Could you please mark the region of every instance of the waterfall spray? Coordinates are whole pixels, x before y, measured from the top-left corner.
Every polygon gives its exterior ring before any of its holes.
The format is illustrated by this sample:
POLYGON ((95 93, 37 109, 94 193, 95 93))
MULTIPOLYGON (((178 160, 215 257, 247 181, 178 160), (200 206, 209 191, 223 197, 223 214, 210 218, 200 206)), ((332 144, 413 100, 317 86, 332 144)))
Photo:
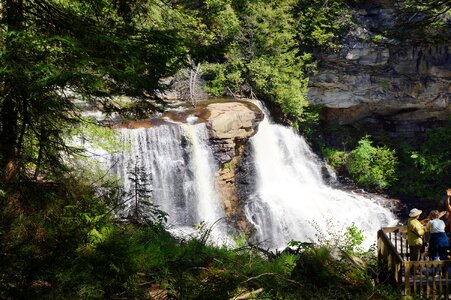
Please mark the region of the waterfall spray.
POLYGON ((268 247, 277 248, 285 246, 290 240, 309 241, 318 242, 318 235, 328 235, 332 232, 342 230, 354 223, 366 236, 364 246, 368 247, 374 243, 377 230, 381 227, 396 224, 396 220, 393 214, 374 198, 364 196, 331 188, 324 183, 321 174, 320 161, 311 150, 303 137, 294 132, 292 128, 270 123, 267 112, 266 117, 260 124, 258 132, 251 140, 253 148, 254 163, 257 171, 257 182, 256 191, 247 202, 245 206, 245 212, 248 220, 254 227, 256 231, 254 239, 268 247))
POLYGON ((122 181, 126 192, 130 191, 131 183, 127 173, 131 169, 137 167, 141 169, 152 178, 152 199, 159 208, 168 214, 168 228, 173 232, 179 234, 190 234, 194 232, 193 226, 205 221, 206 227, 216 223, 212 228, 211 240, 216 241, 227 236, 226 229, 224 225, 224 212, 219 202, 214 186, 214 174, 217 167, 214 163, 213 157, 208 144, 208 134, 205 124, 190 125, 186 124, 173 124, 149 128, 129 129, 120 129, 121 141, 125 146, 126 151, 111 156, 110 165, 112 170, 122 181))

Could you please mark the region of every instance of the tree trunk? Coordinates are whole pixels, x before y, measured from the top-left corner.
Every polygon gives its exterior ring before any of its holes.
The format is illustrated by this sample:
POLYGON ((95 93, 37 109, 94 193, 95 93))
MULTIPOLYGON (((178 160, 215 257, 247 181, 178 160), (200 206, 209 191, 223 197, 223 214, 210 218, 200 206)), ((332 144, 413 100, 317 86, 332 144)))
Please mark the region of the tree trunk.
MULTIPOLYGON (((23 98, 16 69, 18 69, 16 65, 19 60, 20 54, 20 50, 15 43, 12 37, 8 36, 5 41, 4 50, 5 58, 8 65, 14 71, 1 78, 3 87, 2 92, 3 97, 0 109, 0 119, 1 124, 0 139, 1 143, 0 148, 0 172, 2 172, 0 179, 3 183, 7 193, 7 202, 11 209, 21 211, 19 203, 19 196, 17 187, 19 170, 18 151, 17 147, 19 130, 19 112, 20 102, 23 98)), ((23 29, 23 14, 24 0, 7 0, 4 6, 6 24, 8 33, 17 32, 23 29)))
POLYGON ((13 183, 17 177, 18 169, 17 148, 16 150, 17 136, 17 131, 18 115, 14 99, 9 95, 7 95, 3 102, 1 113, 2 126, 1 139, 2 143, 1 147, 2 165, 3 174, 2 179, 5 184, 8 185, 13 183))
MULTIPOLYGON (((17 177, 18 169, 17 144, 18 134, 18 120, 19 116, 18 109, 18 103, 21 93, 18 84, 15 72, 11 72, 4 79, 3 101, 0 112, 1 122, 1 128, 0 139, 2 142, 0 147, 1 161, 1 169, 3 170, 2 179, 6 185, 13 183, 17 177)), ((8 32, 18 31, 22 29, 23 25, 23 0, 7 0, 5 6, 5 13, 7 28, 8 32)), ((17 61, 17 47, 15 47, 14 42, 9 36, 5 42, 5 55, 11 65, 17 61)))

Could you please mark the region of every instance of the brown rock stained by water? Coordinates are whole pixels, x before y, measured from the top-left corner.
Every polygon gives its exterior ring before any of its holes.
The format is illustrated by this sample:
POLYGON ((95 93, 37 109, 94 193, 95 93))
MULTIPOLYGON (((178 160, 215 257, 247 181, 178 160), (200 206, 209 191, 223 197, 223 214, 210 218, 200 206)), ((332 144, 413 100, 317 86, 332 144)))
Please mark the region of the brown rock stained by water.
POLYGON ((250 103, 238 102, 211 103, 206 107, 210 111, 210 115, 207 120, 212 147, 214 156, 220 167, 216 175, 216 182, 218 194, 223 205, 227 216, 236 227, 241 230, 245 230, 247 222, 241 209, 237 195, 235 180, 236 170, 236 166, 242 157, 244 144, 256 133, 258 124, 263 118, 263 113, 254 105, 250 103))

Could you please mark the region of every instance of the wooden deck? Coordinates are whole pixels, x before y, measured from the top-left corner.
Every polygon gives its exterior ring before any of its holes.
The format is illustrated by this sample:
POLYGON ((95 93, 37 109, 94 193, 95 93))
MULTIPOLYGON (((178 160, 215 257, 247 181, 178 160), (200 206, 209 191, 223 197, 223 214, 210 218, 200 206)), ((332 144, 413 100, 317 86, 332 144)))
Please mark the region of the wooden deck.
POLYGON ((381 273, 380 280, 403 288, 404 297, 416 295, 424 298, 435 299, 451 299, 450 291, 451 285, 451 280, 449 275, 451 271, 451 261, 430 261, 426 253, 422 257, 422 261, 409 261, 409 249, 406 238, 406 227, 392 227, 388 228, 382 228, 378 233, 377 247, 378 249, 378 258, 382 268, 381 273))

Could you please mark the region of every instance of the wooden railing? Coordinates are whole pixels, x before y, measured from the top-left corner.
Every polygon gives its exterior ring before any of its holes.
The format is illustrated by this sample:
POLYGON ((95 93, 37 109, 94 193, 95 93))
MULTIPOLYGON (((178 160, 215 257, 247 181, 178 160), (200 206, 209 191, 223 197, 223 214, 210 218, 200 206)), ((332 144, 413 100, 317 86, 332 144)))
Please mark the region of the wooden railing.
POLYGON ((384 228, 378 231, 377 247, 378 251, 378 259, 381 263, 382 273, 382 277, 385 277, 384 281, 386 280, 390 283, 395 285, 399 285, 403 283, 402 276, 402 269, 403 259, 398 252, 396 248, 392 242, 387 234, 396 233, 396 229, 392 228, 384 228))
POLYGON ((413 295, 411 294, 441 299, 449 299, 450 294, 449 291, 450 282, 448 279, 448 275, 451 265, 451 261, 403 261, 405 274, 404 287, 404 294, 407 295, 413 295))
POLYGON ((407 241, 407 232, 406 227, 386 227, 388 228, 383 228, 383 231, 391 242, 396 250, 403 260, 407 260, 409 256, 409 249, 407 241))
POLYGON ((451 270, 451 261, 429 261, 427 256, 423 257, 421 261, 409 261, 410 254, 406 238, 406 227, 392 227, 390 228, 382 228, 378 233, 377 245, 378 251, 378 258, 380 262, 382 279, 384 281, 403 288, 403 293, 405 296, 414 295, 437 299, 450 299, 450 288, 451 282, 448 275, 451 270))

